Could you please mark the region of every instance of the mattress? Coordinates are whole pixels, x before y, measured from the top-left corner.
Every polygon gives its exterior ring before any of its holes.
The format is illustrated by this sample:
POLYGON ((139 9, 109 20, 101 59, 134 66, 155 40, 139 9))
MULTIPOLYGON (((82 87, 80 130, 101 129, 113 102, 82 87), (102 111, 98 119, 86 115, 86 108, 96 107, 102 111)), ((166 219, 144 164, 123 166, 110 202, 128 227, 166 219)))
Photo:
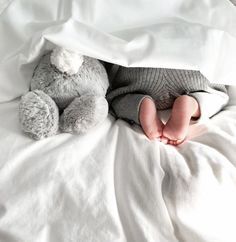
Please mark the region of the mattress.
MULTIPOLYGON (((18 109, 19 99, 9 102, 0 104, 0 237, 0 241, 7 242, 19 241, 26 242, 92 241, 143 242, 147 241, 176 242, 190 241, 199 242, 236 242, 235 220, 236 214, 236 105, 236 87, 230 89, 231 101, 227 107, 211 119, 203 123, 191 124, 189 140, 178 147, 163 144, 155 140, 150 142, 142 132, 139 126, 132 126, 121 120, 115 120, 110 114, 104 123, 82 136, 67 134, 61 134, 39 141, 34 141, 23 134, 19 126, 18 117, 18 109)), ((169 115, 165 112, 163 118, 169 115)))

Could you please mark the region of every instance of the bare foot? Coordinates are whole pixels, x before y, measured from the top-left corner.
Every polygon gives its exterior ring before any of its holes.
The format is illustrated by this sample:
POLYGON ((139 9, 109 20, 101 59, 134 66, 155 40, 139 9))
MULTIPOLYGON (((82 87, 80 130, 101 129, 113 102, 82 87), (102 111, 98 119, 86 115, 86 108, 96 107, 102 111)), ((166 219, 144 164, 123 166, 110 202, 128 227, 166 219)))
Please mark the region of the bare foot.
POLYGON ((157 115, 157 112, 155 104, 153 100, 149 98, 144 98, 141 103, 140 107, 139 116, 140 123, 143 130, 147 137, 150 139, 160 138, 162 135, 162 131, 164 126, 163 124, 157 115))
POLYGON ((200 117, 200 109, 197 101, 193 97, 186 95, 184 95, 177 98, 174 103, 170 119, 168 121, 165 126, 163 130, 163 136, 161 137, 161 141, 172 145, 178 145, 184 141, 188 133, 189 124, 192 117, 196 118, 200 117))

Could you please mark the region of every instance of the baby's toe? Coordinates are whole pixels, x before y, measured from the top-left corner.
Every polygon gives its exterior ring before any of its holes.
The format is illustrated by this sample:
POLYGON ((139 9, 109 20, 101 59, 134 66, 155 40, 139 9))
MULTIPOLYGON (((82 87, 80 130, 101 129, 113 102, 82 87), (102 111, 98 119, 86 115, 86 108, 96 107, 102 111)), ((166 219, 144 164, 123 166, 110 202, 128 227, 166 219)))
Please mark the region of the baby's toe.
POLYGON ((168 144, 172 145, 177 146, 184 142, 184 138, 183 140, 170 140, 169 139, 168 144))
POLYGON ((157 129, 155 128, 157 127, 151 127, 154 129, 149 130, 145 130, 144 128, 144 133, 146 134, 149 139, 151 139, 160 138, 161 134, 162 131, 157 129))
POLYGON ((176 125, 174 124, 173 126, 171 122, 170 122, 164 127, 163 132, 163 136, 167 138, 168 140, 168 144, 177 146, 178 145, 182 143, 185 140, 187 131, 187 126, 181 129, 176 125))
POLYGON ((165 144, 167 144, 169 141, 169 139, 164 136, 161 136, 161 142, 165 144))
POLYGON ((168 144, 174 145, 174 141, 172 140, 168 140, 168 144))
POLYGON ((175 145, 179 145, 184 142, 184 138, 183 140, 177 140, 175 143, 175 145))

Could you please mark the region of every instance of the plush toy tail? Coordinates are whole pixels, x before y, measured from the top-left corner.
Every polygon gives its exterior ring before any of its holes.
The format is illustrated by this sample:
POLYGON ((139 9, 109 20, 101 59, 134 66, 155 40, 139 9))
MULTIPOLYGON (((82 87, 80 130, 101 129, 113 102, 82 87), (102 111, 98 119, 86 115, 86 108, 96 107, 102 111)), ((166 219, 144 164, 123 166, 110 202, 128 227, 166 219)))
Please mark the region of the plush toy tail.
POLYGON ((78 72, 80 67, 83 63, 84 59, 83 55, 67 50, 61 47, 56 47, 51 54, 50 60, 53 65, 59 70, 68 74, 68 75, 72 75, 77 73, 78 72))

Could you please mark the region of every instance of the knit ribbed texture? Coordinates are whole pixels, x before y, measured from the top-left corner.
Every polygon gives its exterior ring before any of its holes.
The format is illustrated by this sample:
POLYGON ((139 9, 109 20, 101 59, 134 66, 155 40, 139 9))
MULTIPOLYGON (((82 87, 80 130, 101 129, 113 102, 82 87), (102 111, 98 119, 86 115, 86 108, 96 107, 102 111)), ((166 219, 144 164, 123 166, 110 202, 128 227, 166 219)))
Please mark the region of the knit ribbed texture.
POLYGON ((136 97, 132 97, 129 95, 129 98, 125 97, 127 94, 139 95, 140 100, 144 95, 148 95, 155 100, 157 109, 161 110, 171 108, 175 99, 179 96, 185 94, 190 94, 201 91, 211 93, 211 90, 217 90, 226 93, 227 91, 224 85, 210 83, 199 71, 187 70, 156 68, 136 68, 119 67, 115 75, 113 70, 110 74, 113 78, 110 82, 110 88, 107 94, 107 99, 117 116, 123 118, 127 118, 127 111, 132 117, 137 116, 131 119, 138 123, 137 113, 135 116, 134 112, 138 112, 139 103, 136 97), (132 106, 132 103, 137 106, 132 106), (129 104, 125 103, 129 101, 129 104), (126 110, 128 106, 128 110, 126 110))

